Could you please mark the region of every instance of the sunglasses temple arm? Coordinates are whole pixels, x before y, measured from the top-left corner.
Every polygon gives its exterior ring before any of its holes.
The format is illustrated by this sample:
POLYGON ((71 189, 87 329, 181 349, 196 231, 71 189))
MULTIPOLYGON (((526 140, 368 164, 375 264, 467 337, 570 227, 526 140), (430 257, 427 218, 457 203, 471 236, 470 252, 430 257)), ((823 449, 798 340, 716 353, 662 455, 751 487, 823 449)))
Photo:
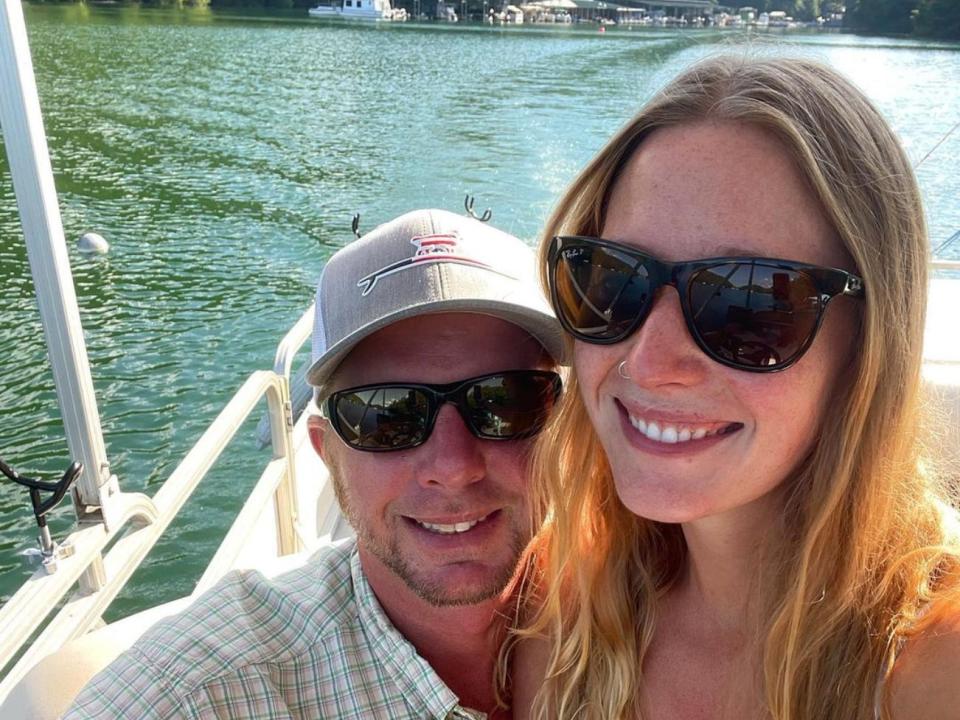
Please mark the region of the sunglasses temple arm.
POLYGON ((863 297, 865 294, 863 282, 859 277, 851 274, 847 274, 846 280, 841 294, 856 297, 863 297))
POLYGON ((842 295, 854 297, 865 297, 865 290, 863 280, 858 276, 845 270, 815 269, 806 272, 815 279, 819 291, 831 297, 842 295))

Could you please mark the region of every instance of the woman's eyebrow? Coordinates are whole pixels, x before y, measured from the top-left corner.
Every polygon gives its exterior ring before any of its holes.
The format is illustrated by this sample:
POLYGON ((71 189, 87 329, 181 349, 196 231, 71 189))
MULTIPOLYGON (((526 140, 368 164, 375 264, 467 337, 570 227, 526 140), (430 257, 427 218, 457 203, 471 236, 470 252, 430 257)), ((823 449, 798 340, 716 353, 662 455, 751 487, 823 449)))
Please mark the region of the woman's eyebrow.
MULTIPOLYGON (((723 257, 740 257, 744 258, 753 257, 765 257, 768 255, 755 247, 751 248, 730 243, 727 243, 710 248, 709 252, 699 256, 709 258, 714 257, 718 258, 723 257)), ((629 241, 622 238, 612 237, 603 237, 602 239, 609 240, 631 246, 644 253, 650 255, 657 256, 657 253, 650 248, 647 243, 635 241, 629 241)), ((673 258, 683 260, 695 259, 686 257, 684 258, 673 258)))
POLYGON ((756 249, 748 249, 744 247, 730 244, 726 244, 716 248, 716 256, 719 257, 725 256, 738 257, 749 257, 762 256, 762 253, 758 253, 756 249))

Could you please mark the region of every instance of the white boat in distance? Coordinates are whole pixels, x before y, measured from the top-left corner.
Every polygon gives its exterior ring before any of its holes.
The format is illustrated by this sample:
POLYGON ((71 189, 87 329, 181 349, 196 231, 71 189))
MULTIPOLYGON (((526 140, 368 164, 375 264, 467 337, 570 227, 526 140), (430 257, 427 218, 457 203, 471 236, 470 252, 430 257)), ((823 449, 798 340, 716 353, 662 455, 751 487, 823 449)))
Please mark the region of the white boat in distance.
POLYGON ((319 5, 309 9, 309 16, 319 18, 336 18, 366 20, 406 20, 406 11, 402 9, 393 9, 389 0, 336 0, 330 5, 319 5))

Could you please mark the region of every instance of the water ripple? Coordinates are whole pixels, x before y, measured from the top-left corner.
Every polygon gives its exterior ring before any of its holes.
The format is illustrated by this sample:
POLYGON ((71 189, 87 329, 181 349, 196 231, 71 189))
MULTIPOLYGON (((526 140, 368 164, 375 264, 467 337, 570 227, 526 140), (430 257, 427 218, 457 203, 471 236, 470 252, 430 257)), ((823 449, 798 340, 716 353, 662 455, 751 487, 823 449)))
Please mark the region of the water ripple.
MULTIPOLYGON (((25 7, 65 230, 108 451, 125 489, 154 491, 252 370, 271 366, 275 345, 312 299, 312 287, 326 257, 351 238, 350 219, 358 211, 365 230, 417 206, 460 208, 467 191, 493 210, 495 224, 532 242, 561 190, 603 143, 655 89, 690 61, 729 46, 784 53, 784 48, 751 36, 647 29, 630 32, 572 28, 502 28, 321 24, 293 15, 281 17, 75 5, 25 7), (99 231, 112 243, 108 257, 86 258, 73 249, 74 239, 87 230, 99 231)), ((5 351, 0 357, 0 456, 29 473, 58 477, 68 461, 5 155, 0 154, 0 325, 5 351)), ((957 121, 944 108, 960 108, 958 45, 799 34, 785 50, 825 58, 858 81, 897 128, 916 161, 957 121)), ((189 592, 268 456, 253 449, 253 417, 240 433, 118 602, 114 614, 189 592)), ((960 228, 960 175, 953 161, 960 151, 958 134, 919 168, 935 243, 960 228)), ((14 553, 34 544, 35 529, 25 496, 6 482, 0 488, 0 603, 29 572, 14 553)), ((68 530, 72 511, 63 506, 50 519, 55 535, 68 530)))

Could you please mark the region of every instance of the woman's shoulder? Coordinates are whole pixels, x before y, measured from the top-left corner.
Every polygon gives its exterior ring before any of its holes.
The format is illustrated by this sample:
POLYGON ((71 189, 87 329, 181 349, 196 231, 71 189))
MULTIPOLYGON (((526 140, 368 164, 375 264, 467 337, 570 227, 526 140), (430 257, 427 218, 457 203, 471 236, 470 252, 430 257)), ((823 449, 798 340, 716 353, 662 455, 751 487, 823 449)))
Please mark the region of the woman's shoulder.
POLYGON ((891 676, 890 707, 892 720, 956 720, 960 715, 960 606, 953 605, 938 610, 936 617, 925 623, 922 630, 908 639, 897 659, 891 676))

